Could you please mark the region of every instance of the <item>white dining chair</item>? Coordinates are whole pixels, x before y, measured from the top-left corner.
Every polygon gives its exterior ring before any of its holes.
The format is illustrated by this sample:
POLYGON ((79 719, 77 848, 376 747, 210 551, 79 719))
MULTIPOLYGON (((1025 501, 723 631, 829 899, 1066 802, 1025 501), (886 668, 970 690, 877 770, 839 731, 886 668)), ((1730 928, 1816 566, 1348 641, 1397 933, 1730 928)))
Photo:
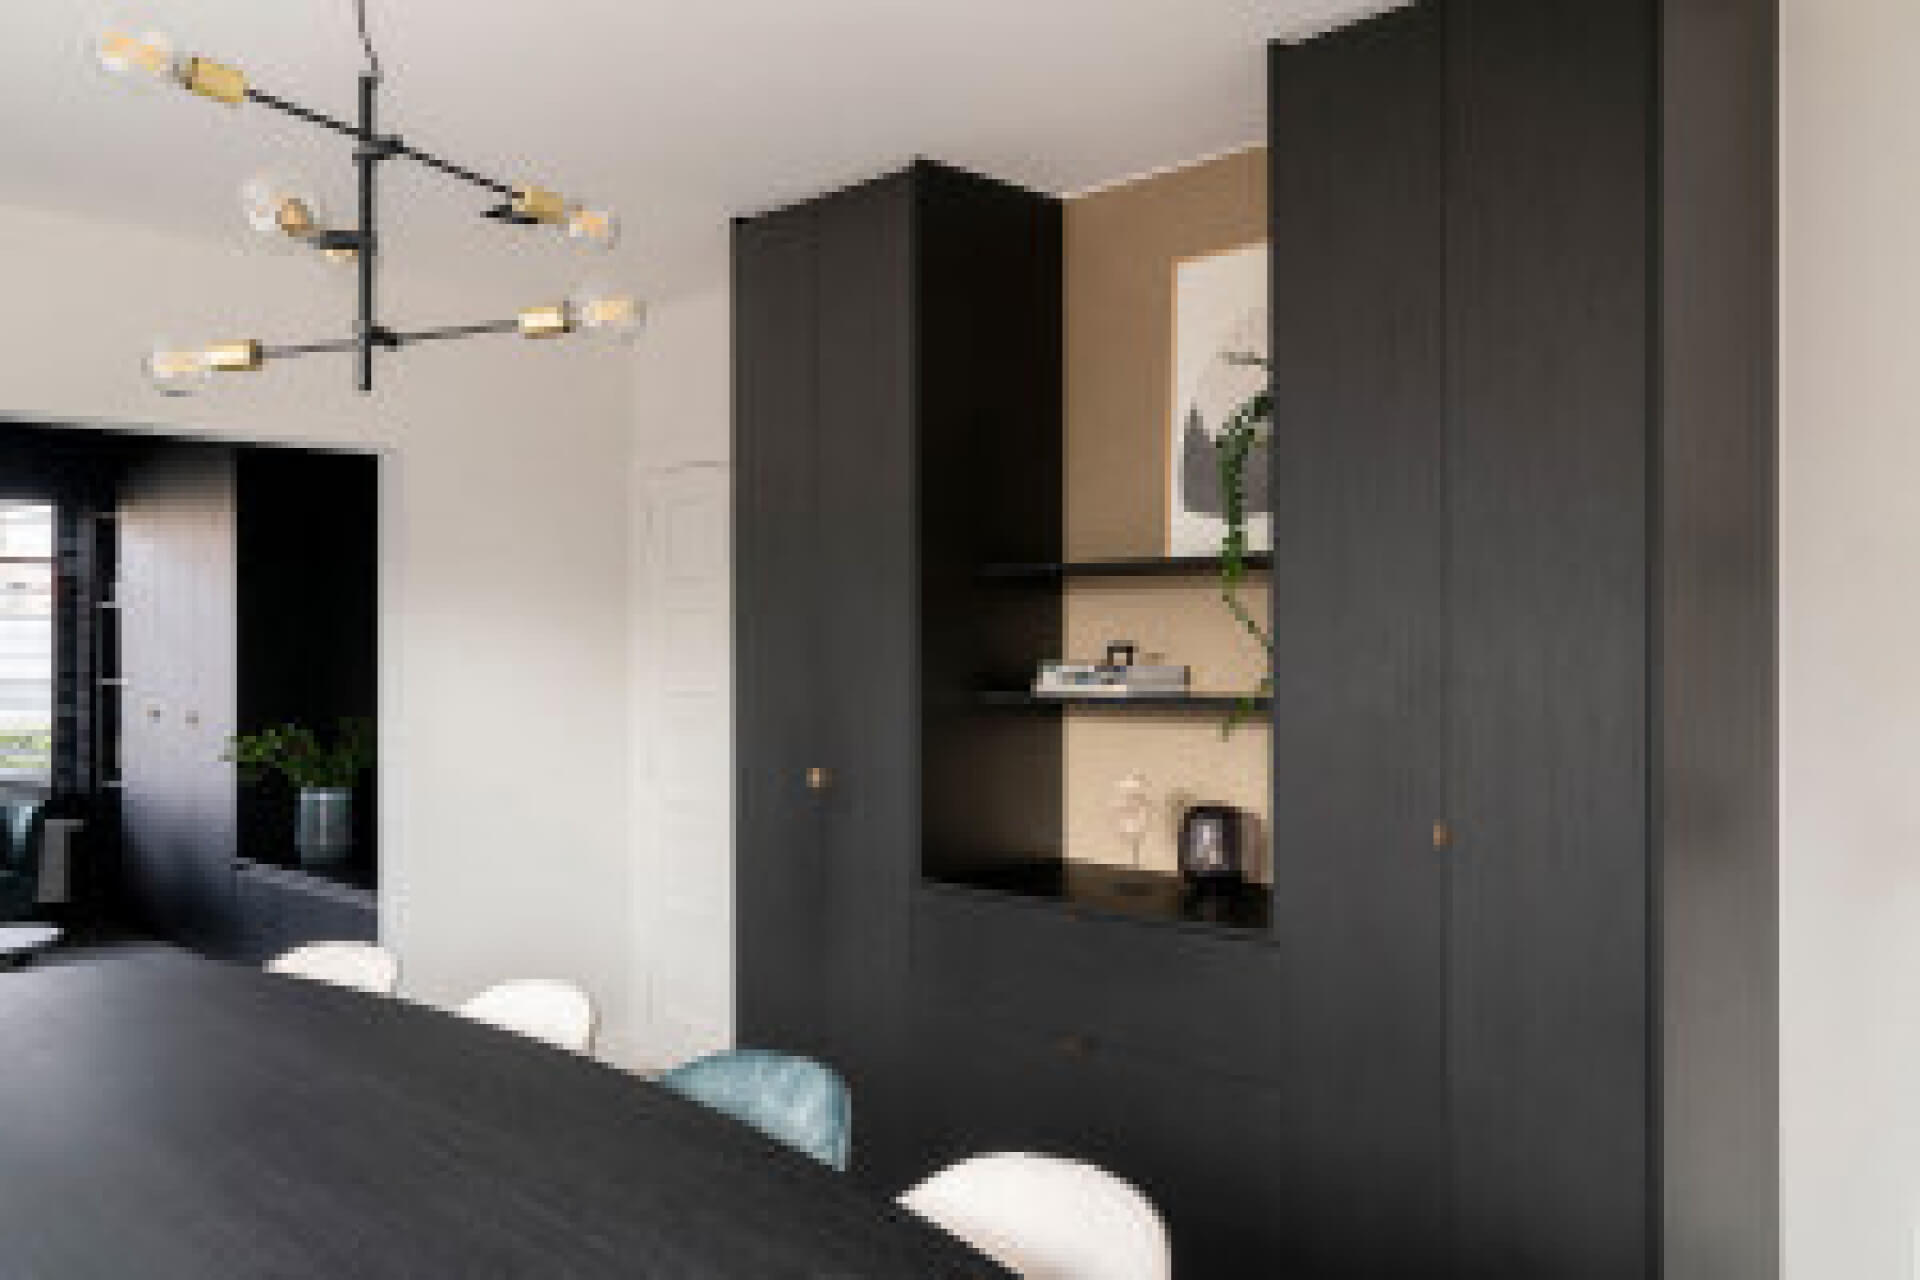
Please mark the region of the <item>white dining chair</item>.
POLYGON ((1144 1194, 1120 1178, 1091 1165, 1044 1155, 1001 1153, 967 1159, 933 1175, 901 1196, 899 1203, 1028 1280, 1169 1280, 1172 1268, 1169 1240, 1159 1214, 1144 1194))
POLYGON ((576 984, 555 979, 522 979, 502 982, 467 1000, 458 1010, 464 1017, 514 1032, 582 1055, 591 1051, 595 1025, 595 1012, 589 995, 576 984))
POLYGON ((325 941, 298 946, 270 960, 265 968, 270 973, 345 987, 376 995, 392 995, 397 985, 397 962, 391 952, 377 945, 359 942, 325 941))

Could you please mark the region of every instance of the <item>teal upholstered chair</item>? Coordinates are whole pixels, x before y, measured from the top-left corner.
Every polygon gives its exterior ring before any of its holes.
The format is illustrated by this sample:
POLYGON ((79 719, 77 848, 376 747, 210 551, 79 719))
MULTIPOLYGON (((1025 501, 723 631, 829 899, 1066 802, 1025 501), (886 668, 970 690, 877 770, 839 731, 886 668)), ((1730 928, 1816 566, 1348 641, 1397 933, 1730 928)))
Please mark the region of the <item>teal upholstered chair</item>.
POLYGON ((18 921, 33 911, 38 898, 45 814, 45 804, 37 800, 0 804, 0 924, 18 921))
POLYGON ((728 1115, 839 1170, 845 1171, 850 1156, 851 1102, 848 1087, 834 1071, 811 1059, 759 1050, 737 1050, 704 1056, 665 1073, 658 1082, 672 1091, 728 1115))

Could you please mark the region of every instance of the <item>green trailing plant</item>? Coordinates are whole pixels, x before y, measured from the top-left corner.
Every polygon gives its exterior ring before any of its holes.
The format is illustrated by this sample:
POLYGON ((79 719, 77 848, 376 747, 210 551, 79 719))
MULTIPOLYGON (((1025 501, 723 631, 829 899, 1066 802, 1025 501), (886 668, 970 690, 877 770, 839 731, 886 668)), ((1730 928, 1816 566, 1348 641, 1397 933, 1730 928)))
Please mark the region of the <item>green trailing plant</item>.
MULTIPOLYGON (((1261 648, 1267 668, 1254 693, 1242 701, 1223 723, 1222 734, 1228 735, 1257 709, 1256 698, 1272 693, 1273 637, 1241 597, 1248 571, 1246 467, 1257 446, 1270 437, 1272 424, 1272 392, 1269 384, 1241 403, 1228 417, 1214 440, 1223 505, 1225 531, 1221 546, 1220 594, 1230 613, 1261 648)), ((1254 353, 1233 353, 1226 358, 1234 364, 1259 368, 1271 375, 1271 361, 1254 353)))
POLYGON ((242 782, 253 783, 269 774, 277 773, 298 789, 348 789, 374 761, 373 723, 363 718, 342 718, 330 743, 304 725, 287 724, 231 738, 220 759, 237 764, 242 782))

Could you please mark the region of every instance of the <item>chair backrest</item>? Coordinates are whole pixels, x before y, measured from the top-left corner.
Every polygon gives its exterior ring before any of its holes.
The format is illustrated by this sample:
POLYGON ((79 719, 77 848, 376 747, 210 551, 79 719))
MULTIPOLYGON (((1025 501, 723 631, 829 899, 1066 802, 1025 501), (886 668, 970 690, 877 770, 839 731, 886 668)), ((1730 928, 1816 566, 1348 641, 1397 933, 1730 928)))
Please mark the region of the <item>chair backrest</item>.
POLYGON ((467 1000, 458 1010, 464 1017, 515 1032, 576 1053, 590 1053, 595 1027, 594 1007, 587 993, 574 983, 550 979, 524 979, 502 982, 467 1000))
POLYGON ((1028 1280, 1168 1280, 1172 1271, 1170 1247, 1164 1226, 1152 1203, 1131 1184, 1094 1166, 1049 1156, 1008 1153, 971 1158, 938 1172, 900 1197, 900 1203, 1028 1280))
POLYGON ((658 1083, 676 1093, 728 1115, 838 1170, 845 1170, 851 1153, 851 1095, 839 1075, 824 1065, 806 1058, 758 1050, 735 1050, 704 1056, 661 1075, 658 1083))
POLYGON ((363 942, 325 941, 298 946, 274 958, 265 966, 270 973, 345 987, 376 995, 392 995, 397 985, 397 962, 391 953, 379 946, 363 942))
POLYGON ((31 912, 37 903, 45 818, 45 804, 40 801, 18 801, 0 805, 0 923, 15 920, 31 912))

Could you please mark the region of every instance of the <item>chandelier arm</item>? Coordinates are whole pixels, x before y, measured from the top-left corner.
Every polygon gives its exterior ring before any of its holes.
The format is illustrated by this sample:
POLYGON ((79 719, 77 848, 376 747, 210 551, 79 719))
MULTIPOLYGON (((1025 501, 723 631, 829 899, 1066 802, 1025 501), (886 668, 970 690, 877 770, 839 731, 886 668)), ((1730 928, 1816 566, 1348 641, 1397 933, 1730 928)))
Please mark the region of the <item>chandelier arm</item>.
POLYGON ((398 345, 408 345, 414 343, 458 339, 487 335, 516 333, 519 327, 516 319, 471 324, 444 326, 416 331, 393 334, 398 345))
POLYGON ((250 86, 246 91, 248 100, 254 103, 349 137, 358 137, 359 130, 353 125, 250 86))
MULTIPOLYGON (((462 339, 480 336, 515 334, 519 327, 516 318, 467 324, 440 326, 409 332, 380 331, 376 336, 377 344, 390 349, 419 343, 462 339)), ((350 337, 289 344, 261 344, 260 355, 264 360, 278 360, 318 354, 348 354, 360 350, 359 338, 350 337)))
POLYGON ((272 345, 262 344, 260 354, 264 360, 278 360, 316 354, 351 353, 358 349, 358 340, 353 338, 322 340, 306 343, 272 345))
MULTIPOLYGON (((390 154, 407 158, 447 175, 504 197, 511 197, 515 189, 512 184, 496 180, 420 149, 396 137, 387 137, 381 141, 390 154)), ((359 139, 361 131, 354 125, 256 88, 249 87, 246 93, 249 101, 350 138, 359 139)))
POLYGON ((450 176, 506 197, 511 197, 516 189, 512 184, 495 180, 459 165, 439 158, 416 148, 398 139, 392 139, 393 154, 408 158, 450 176))

